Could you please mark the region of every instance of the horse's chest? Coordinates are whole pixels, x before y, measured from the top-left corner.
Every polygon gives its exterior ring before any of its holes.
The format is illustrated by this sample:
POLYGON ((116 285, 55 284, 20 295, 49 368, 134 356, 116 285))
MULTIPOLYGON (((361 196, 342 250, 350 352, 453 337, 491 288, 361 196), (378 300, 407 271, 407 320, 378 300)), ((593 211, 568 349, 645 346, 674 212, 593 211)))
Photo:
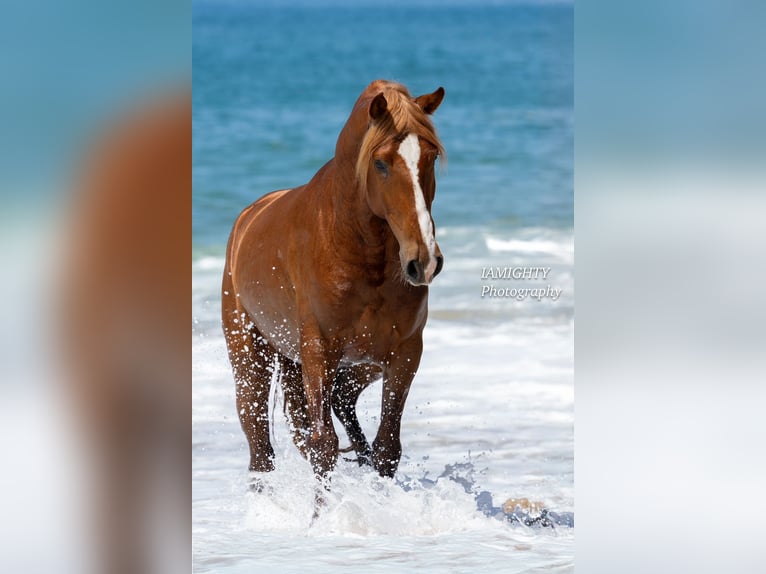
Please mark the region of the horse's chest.
POLYGON ((395 352, 401 342, 420 332, 425 321, 425 300, 420 301, 414 300, 408 305, 398 306, 392 301, 381 297, 357 308, 355 316, 349 321, 345 336, 343 353, 344 359, 352 362, 369 360, 382 364, 395 352))

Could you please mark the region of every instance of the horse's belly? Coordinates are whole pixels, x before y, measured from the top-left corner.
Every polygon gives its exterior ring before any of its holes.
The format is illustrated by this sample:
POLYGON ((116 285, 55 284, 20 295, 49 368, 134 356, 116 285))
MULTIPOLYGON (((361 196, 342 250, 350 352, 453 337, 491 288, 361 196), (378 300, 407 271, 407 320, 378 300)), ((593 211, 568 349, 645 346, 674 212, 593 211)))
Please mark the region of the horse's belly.
POLYGON ((242 302, 252 322, 257 330, 277 351, 293 360, 299 360, 300 335, 293 307, 288 297, 281 296, 268 289, 258 289, 257 284, 255 289, 250 289, 242 302))
POLYGON ((276 265, 265 265, 262 258, 261 264, 242 269, 237 274, 236 294, 241 305, 247 313, 246 321, 251 321, 260 335, 264 337, 275 350, 293 360, 299 360, 300 337, 296 309, 294 289, 287 279, 279 274, 276 265))

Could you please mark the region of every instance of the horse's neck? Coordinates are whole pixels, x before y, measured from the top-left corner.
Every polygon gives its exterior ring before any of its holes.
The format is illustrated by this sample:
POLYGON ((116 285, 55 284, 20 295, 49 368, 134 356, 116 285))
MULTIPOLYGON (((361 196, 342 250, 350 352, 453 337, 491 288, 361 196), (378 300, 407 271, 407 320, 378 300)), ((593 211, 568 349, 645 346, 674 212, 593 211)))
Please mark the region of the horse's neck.
POLYGON ((357 183, 354 171, 350 169, 344 169, 334 161, 332 166, 331 179, 332 183, 329 190, 335 216, 335 223, 333 233, 350 247, 358 250, 360 246, 365 249, 370 257, 377 256, 382 259, 385 255, 385 247, 391 233, 387 223, 373 214, 362 191, 357 183))

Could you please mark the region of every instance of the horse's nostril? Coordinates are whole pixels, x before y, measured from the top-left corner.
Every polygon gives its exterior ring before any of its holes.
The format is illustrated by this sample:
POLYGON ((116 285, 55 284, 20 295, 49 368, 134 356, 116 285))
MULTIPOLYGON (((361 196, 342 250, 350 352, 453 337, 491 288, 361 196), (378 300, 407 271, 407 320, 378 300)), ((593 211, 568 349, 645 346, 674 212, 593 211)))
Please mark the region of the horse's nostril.
POLYGON ((434 273, 434 277, 438 275, 441 271, 443 267, 443 264, 444 260, 443 256, 437 256, 437 263, 436 268, 434 273))
POLYGON ((415 260, 411 260, 408 264, 406 270, 407 275, 411 280, 416 281, 419 279, 419 263, 415 260))

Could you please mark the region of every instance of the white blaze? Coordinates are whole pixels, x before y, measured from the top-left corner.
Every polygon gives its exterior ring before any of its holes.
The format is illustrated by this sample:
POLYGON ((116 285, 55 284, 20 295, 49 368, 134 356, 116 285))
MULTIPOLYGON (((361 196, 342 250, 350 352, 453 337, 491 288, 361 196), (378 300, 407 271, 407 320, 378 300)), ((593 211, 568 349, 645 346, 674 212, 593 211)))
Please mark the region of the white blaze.
POLYGON ((436 244, 433 231, 433 223, 425 201, 422 189, 419 182, 419 172, 418 165, 421 151, 417 135, 409 134, 401 143, 398 149, 399 155, 403 158, 412 178, 416 212, 423 242, 427 246, 429 256, 428 265, 425 271, 426 277, 431 277, 436 268, 435 248, 436 244))

